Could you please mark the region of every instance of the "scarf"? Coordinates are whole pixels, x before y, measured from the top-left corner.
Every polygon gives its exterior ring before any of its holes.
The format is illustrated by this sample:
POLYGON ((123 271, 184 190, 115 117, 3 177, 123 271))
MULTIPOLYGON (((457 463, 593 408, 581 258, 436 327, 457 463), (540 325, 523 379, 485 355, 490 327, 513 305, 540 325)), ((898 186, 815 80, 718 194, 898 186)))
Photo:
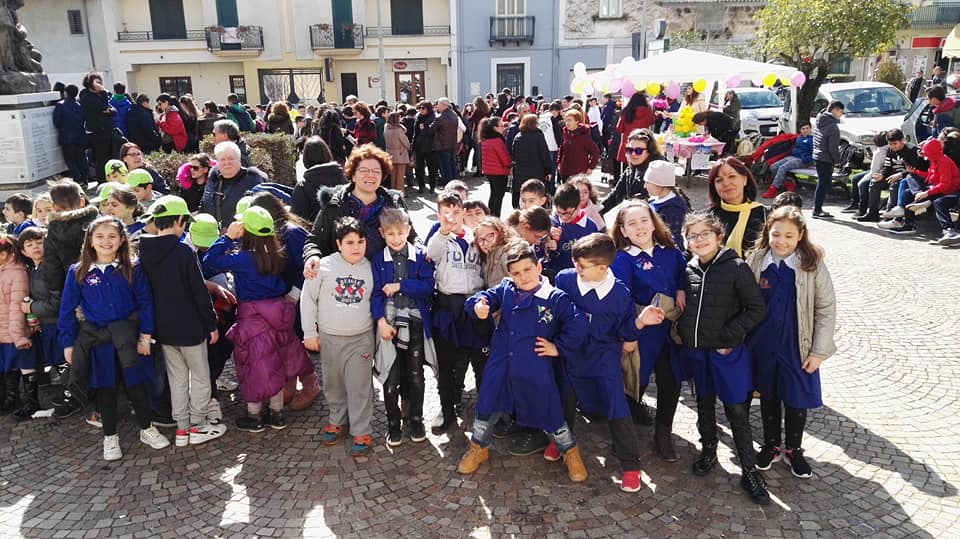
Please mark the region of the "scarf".
POLYGON ((750 201, 735 205, 721 201, 721 209, 728 212, 734 213, 738 213, 737 221, 725 243, 730 248, 734 250, 738 255, 742 257, 742 244, 748 221, 752 209, 763 205, 754 201, 750 201))

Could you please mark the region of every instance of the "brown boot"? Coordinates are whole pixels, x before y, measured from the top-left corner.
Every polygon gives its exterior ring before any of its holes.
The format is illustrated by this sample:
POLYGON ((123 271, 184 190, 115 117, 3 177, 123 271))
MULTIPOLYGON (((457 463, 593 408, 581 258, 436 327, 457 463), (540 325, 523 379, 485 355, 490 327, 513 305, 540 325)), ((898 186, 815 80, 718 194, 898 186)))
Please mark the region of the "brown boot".
POLYGON ((481 447, 472 441, 470 441, 470 448, 461 459, 458 466, 458 472, 462 474, 472 474, 479 468, 481 464, 489 459, 489 449, 481 447))
POLYGON ((289 404, 290 411, 300 411, 311 407, 314 402, 320 394, 318 383, 317 374, 313 373, 305 377, 301 378, 303 389, 297 392, 289 404))
POLYGON ((581 482, 586 481, 588 474, 583 461, 578 447, 574 446, 566 451, 563 455, 564 463, 567 469, 570 480, 574 482, 581 482))

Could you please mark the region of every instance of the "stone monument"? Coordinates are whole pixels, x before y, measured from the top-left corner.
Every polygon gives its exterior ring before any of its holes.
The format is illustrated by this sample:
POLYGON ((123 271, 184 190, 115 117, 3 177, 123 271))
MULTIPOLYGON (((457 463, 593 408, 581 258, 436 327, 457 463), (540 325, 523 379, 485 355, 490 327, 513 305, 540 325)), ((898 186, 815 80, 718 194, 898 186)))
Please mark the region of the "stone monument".
POLYGON ((0 189, 6 191, 17 190, 30 187, 53 175, 63 172, 66 168, 57 139, 57 131, 53 124, 53 110, 60 97, 57 92, 50 92, 50 83, 41 66, 42 56, 27 39, 26 29, 19 23, 16 12, 23 4, 23 0, 0 0, 0 189))

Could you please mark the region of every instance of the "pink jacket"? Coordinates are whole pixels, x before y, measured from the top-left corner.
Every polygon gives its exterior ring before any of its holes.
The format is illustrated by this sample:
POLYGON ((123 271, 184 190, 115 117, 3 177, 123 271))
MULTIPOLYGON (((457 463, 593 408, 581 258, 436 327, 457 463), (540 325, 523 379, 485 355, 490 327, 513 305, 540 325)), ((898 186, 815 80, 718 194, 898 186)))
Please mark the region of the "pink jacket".
POLYGON ((25 316, 19 308, 24 299, 30 295, 28 274, 24 266, 18 263, 8 263, 0 267, 0 322, 0 343, 12 343, 19 346, 30 343, 25 316))

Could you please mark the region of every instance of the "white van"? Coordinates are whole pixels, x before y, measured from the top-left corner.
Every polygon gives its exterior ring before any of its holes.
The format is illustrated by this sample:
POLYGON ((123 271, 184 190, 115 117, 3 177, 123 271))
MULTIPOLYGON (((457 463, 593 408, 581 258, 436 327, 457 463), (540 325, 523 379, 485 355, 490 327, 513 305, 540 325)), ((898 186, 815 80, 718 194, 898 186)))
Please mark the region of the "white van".
MULTIPOLYGON (((843 103, 845 107, 844 115, 839 124, 841 139, 865 149, 865 159, 869 164, 873 151, 873 139, 876 133, 900 127, 911 104, 901 90, 888 84, 870 81, 844 83, 829 83, 821 85, 813 107, 814 114, 825 108, 830 101, 837 100, 843 103)), ((796 119, 792 111, 796 110, 796 93, 791 91, 789 99, 784 102, 784 112, 780 120, 781 130, 785 132, 796 132, 796 119)), ((815 118, 810 118, 811 124, 815 126, 815 118)))

